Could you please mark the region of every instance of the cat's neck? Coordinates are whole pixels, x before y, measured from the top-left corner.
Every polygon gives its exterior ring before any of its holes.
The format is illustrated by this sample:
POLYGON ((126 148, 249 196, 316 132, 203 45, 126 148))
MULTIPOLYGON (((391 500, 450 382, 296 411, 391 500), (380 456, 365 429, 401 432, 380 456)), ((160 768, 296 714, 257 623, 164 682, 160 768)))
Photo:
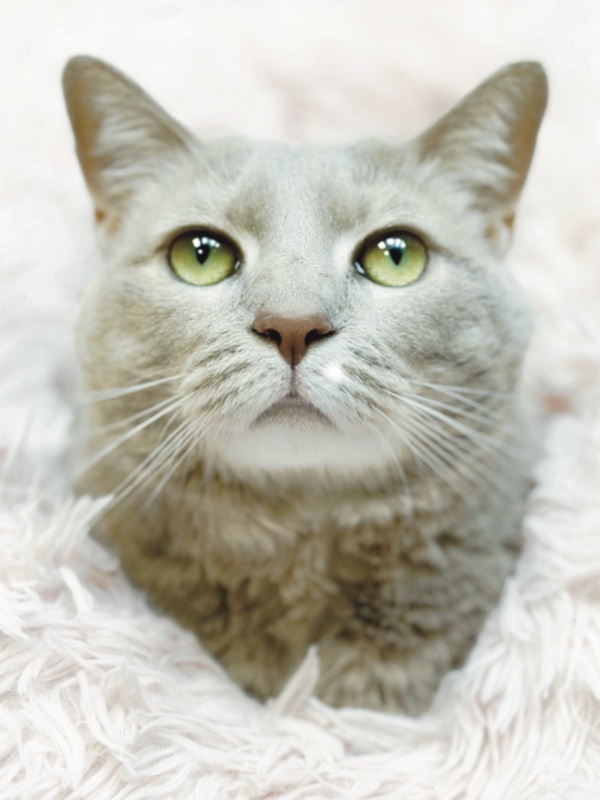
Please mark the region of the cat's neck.
MULTIPOLYGON (((172 482, 161 501, 168 505, 167 516, 184 514, 195 527, 204 530, 213 547, 227 551, 247 550, 254 558, 267 555, 280 545, 291 545, 303 538, 315 536, 336 539, 357 531, 376 531, 379 538, 404 536, 421 542, 433 540, 447 530, 462 538, 471 528, 480 527, 480 513, 488 513, 492 510, 476 496, 449 492, 443 481, 432 476, 412 476, 409 485, 397 475, 382 474, 360 484, 337 481, 326 474, 315 476, 255 476, 251 482, 229 474, 209 473, 201 466, 188 474, 185 483, 172 482)), ((188 529, 183 519, 180 528, 188 529)))

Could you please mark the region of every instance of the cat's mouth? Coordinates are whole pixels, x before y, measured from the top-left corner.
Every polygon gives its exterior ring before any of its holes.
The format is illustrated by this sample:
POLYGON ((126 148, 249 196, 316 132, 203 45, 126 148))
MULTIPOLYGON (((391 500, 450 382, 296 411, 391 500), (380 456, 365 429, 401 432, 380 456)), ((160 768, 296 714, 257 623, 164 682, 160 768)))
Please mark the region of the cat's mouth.
POLYGON ((319 421, 322 423, 330 423, 328 417, 313 404, 299 395, 295 392, 290 392, 281 399, 276 401, 258 416, 256 420, 256 424, 260 424, 265 422, 282 421, 287 420, 291 422, 300 421, 314 422, 319 421))

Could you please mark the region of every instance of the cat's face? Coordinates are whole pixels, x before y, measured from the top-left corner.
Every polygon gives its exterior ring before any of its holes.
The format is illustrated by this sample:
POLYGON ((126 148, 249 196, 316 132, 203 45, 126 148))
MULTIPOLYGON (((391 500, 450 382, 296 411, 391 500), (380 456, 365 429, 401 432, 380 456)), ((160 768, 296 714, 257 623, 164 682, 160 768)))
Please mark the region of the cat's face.
MULTIPOLYGON (((545 85, 539 68, 531 64, 500 73, 422 137, 403 146, 371 142, 315 149, 231 139, 206 142, 196 141, 123 78, 97 61, 73 61, 65 83, 83 167, 95 198, 107 263, 89 291, 80 320, 80 346, 87 382, 93 389, 113 389, 157 380, 151 402, 173 406, 172 448, 194 452, 217 467, 240 473, 325 470, 349 475, 403 461, 428 449, 437 424, 444 449, 437 459, 448 461, 448 423, 436 419, 454 405, 475 414, 484 397, 492 408, 513 392, 529 330, 528 309, 509 273, 500 263, 510 229, 514 207, 528 167, 545 99, 545 85)), ((139 395, 126 410, 141 414, 149 400, 139 395)))

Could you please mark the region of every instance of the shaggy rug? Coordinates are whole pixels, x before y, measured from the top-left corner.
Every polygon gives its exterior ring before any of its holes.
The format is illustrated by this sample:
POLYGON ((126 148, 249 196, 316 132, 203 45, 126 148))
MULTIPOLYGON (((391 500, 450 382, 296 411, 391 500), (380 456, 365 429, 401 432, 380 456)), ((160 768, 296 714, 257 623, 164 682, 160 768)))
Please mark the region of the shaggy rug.
POLYGON ((575 800, 600 797, 600 198, 600 9, 586 0, 430 0, 426 3, 374 0, 262 2, 160 0, 98 3, 23 0, 2 6, 0 45, 0 800, 206 800, 311 799, 575 800), (550 76, 551 102, 522 206, 510 263, 532 298, 538 324, 526 367, 527 387, 539 411, 544 447, 523 527, 523 556, 464 668, 446 677, 432 709, 420 719, 353 709, 333 710, 311 696, 320 665, 313 651, 280 696, 263 707, 244 696, 192 636, 151 609, 125 579, 116 560, 89 537, 89 523, 100 502, 69 497, 65 469, 76 383, 71 331, 81 289, 97 262, 89 204, 75 160, 59 86, 61 66, 76 51, 99 55, 130 73, 175 115, 197 130, 322 142, 371 135, 401 138, 416 132, 503 63, 526 58, 542 59, 550 76))

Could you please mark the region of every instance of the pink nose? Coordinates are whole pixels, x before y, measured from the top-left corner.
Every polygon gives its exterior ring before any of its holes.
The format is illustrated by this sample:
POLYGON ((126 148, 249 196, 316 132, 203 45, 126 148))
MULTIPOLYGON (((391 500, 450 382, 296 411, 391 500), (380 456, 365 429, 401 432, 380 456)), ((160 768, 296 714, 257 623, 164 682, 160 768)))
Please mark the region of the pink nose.
POLYGON ((295 367, 302 360, 310 345, 319 340, 334 333, 333 329, 326 318, 318 316, 288 318, 266 313, 260 313, 256 318, 252 328, 254 332, 262 336, 276 345, 282 357, 291 367, 295 367))

